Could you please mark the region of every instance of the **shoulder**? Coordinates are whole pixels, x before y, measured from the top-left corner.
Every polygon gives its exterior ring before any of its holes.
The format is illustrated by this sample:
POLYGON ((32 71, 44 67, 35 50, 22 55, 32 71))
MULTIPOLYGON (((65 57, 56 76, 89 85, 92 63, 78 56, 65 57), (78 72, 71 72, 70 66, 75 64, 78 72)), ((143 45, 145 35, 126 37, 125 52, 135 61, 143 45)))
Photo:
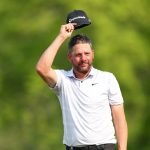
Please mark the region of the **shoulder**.
POLYGON ((66 84, 69 80, 68 81, 69 78, 68 77, 70 73, 71 72, 66 70, 60 69, 54 69, 55 73, 56 71, 57 81, 54 89, 56 90, 61 89, 59 88, 66 84))
POLYGON ((72 70, 67 70, 59 69, 55 69, 55 71, 57 75, 57 76, 62 77, 68 77, 73 76, 72 70))
POLYGON ((94 80, 101 81, 103 83, 105 83, 109 85, 112 83, 116 83, 115 84, 118 82, 115 76, 112 72, 104 71, 97 69, 93 69, 95 70, 94 73, 95 71, 93 78, 94 76, 94 80))
POLYGON ((94 71, 94 74, 100 77, 107 78, 114 78, 115 77, 113 73, 111 72, 101 70, 94 68, 93 67, 94 71))
POLYGON ((70 70, 57 69, 55 69, 55 72, 60 75, 69 76, 71 72, 70 70))

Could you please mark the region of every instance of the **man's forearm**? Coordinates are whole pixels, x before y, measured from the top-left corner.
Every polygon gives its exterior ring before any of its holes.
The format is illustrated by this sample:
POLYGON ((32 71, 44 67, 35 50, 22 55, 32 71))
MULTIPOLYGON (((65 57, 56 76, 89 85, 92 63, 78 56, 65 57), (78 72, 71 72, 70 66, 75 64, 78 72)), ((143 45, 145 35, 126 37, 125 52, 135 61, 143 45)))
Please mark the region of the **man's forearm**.
POLYGON ((120 124, 123 124, 117 127, 116 125, 116 133, 118 144, 118 150, 127 150, 127 140, 128 134, 126 121, 125 121, 120 124))
POLYGON ((72 32, 74 31, 74 27, 73 24, 65 24, 67 25, 62 25, 60 30, 59 34, 52 43, 44 52, 40 58, 37 64, 36 68, 38 72, 44 73, 44 74, 48 72, 52 65, 57 52, 59 48, 66 39, 71 36, 72 32))
POLYGON ((112 106, 112 111, 114 124, 116 132, 117 139, 118 145, 118 150, 127 150, 127 145, 128 131, 127 124, 125 116, 123 104, 115 106, 112 106))
POLYGON ((37 64, 37 70, 47 72, 45 71, 49 71, 53 63, 55 57, 59 48, 64 41, 66 39, 64 38, 60 35, 58 35, 53 42, 44 52, 40 58, 37 64))

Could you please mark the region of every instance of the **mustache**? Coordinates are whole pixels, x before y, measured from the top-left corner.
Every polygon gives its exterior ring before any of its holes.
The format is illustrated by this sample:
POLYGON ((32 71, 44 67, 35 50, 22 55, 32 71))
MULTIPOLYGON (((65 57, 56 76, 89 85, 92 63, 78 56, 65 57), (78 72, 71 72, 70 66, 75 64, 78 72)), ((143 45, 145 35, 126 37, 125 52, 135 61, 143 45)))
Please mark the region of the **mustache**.
POLYGON ((82 61, 78 64, 80 65, 84 64, 88 64, 90 63, 86 61, 82 61))

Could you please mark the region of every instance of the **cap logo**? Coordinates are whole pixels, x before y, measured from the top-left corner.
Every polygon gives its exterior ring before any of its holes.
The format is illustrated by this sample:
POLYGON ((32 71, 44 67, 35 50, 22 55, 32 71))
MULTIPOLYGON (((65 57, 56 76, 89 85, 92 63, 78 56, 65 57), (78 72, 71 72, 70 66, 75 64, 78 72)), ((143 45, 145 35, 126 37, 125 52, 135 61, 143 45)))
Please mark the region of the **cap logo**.
POLYGON ((75 20, 77 19, 81 19, 79 18, 84 19, 87 17, 83 16, 77 16, 79 17, 75 17, 71 19, 69 19, 69 21, 70 23, 75 20))

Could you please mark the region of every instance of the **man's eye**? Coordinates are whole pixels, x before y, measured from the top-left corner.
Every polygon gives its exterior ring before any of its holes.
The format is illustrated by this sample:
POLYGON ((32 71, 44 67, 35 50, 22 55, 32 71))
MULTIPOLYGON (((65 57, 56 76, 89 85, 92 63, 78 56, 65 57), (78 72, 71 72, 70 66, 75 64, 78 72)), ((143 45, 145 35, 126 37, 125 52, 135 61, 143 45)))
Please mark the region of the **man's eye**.
POLYGON ((80 57, 82 55, 80 54, 76 54, 76 57, 80 57))
POLYGON ((89 55, 91 53, 86 53, 84 54, 89 55))

